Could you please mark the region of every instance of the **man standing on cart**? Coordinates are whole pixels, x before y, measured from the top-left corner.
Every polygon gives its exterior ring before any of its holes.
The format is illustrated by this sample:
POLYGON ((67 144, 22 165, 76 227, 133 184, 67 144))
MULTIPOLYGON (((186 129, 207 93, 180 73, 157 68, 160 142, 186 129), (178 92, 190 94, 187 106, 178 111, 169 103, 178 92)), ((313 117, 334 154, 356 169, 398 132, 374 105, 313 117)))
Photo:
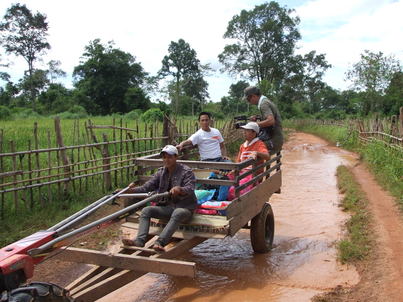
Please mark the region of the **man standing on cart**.
POLYGON ((180 143, 177 147, 180 152, 184 147, 189 146, 193 146, 197 145, 199 150, 200 158, 202 161, 206 161, 223 162, 230 161, 226 155, 226 149, 224 144, 224 140, 219 130, 210 126, 211 114, 207 112, 201 112, 199 115, 199 119, 200 129, 192 135, 186 140, 180 143))
POLYGON ((255 116, 251 117, 250 119, 257 122, 257 123, 260 128, 259 138, 264 142, 269 150, 271 155, 278 153, 282 148, 283 143, 284 139, 283 135, 281 117, 277 107, 274 103, 269 100, 266 96, 262 95, 260 89, 254 86, 250 86, 244 89, 244 99, 251 104, 257 105, 260 111, 261 115, 261 121, 257 121, 257 117, 255 116))
POLYGON ((132 187, 126 192, 133 193, 144 193, 156 191, 159 193, 170 192, 170 197, 165 200, 160 201, 158 205, 144 207, 141 213, 139 221, 139 228, 137 236, 135 240, 127 239, 122 240, 125 245, 144 247, 149 232, 150 218, 169 219, 167 223, 153 247, 156 251, 165 251, 164 246, 168 244, 173 234, 181 223, 187 223, 192 219, 193 212, 197 205, 197 200, 194 192, 196 179, 192 170, 187 166, 177 162, 178 151, 176 147, 171 145, 167 145, 162 149, 161 154, 164 166, 157 171, 150 180, 146 182, 143 186, 135 187, 133 183, 128 186, 132 187))

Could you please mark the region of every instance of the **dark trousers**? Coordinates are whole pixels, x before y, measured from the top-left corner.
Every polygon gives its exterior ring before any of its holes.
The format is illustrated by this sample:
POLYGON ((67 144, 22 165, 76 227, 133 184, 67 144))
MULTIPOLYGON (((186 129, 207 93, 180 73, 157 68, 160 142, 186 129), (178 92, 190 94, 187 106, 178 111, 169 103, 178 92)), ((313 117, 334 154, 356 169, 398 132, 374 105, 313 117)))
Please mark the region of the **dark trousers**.
POLYGON ((147 238, 149 230, 150 222, 150 218, 169 219, 167 224, 159 236, 158 240, 161 245, 164 246, 169 242, 173 234, 181 223, 186 223, 190 221, 192 217, 192 211, 188 209, 182 208, 174 208, 170 206, 148 206, 143 209, 140 216, 139 223, 139 228, 136 240, 143 242, 145 242, 147 238))

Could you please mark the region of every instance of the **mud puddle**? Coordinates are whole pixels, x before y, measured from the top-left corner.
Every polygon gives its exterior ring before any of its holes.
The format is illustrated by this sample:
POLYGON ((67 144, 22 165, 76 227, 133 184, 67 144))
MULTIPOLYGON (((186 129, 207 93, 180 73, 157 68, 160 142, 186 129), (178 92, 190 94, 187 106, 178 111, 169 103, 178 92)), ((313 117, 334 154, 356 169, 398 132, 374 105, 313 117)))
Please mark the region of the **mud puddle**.
POLYGON ((234 237, 221 240, 208 240, 183 255, 183 259, 196 262, 198 273, 194 280, 154 274, 149 274, 104 297, 101 301, 270 301, 308 301, 315 295, 340 285, 351 286, 359 282, 359 276, 354 267, 343 266, 337 263, 335 242, 343 236, 343 225, 348 216, 342 212, 338 205, 340 197, 336 185, 336 167, 341 164, 347 164, 355 159, 352 154, 330 146, 324 141, 314 136, 295 132, 284 147, 283 156, 283 180, 282 193, 273 195, 271 202, 275 216, 275 231, 274 248, 270 253, 262 255, 254 254, 250 244, 249 231, 241 231, 234 237))

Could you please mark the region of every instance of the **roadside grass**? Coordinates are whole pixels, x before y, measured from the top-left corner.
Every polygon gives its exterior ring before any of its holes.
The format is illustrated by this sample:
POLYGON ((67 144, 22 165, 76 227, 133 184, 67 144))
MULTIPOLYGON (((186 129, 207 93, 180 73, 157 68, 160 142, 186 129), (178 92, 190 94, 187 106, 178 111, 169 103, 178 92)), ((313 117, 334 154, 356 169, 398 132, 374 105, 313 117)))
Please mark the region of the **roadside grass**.
POLYGON ((313 134, 318 136, 336 145, 360 154, 362 160, 367 163, 372 173, 380 184, 394 196, 403 214, 403 152, 390 147, 378 141, 371 141, 364 144, 360 142, 357 131, 350 132, 347 127, 324 125, 312 125, 305 123, 297 123, 291 120, 289 120, 284 123, 286 127, 293 128, 297 130, 313 134))
POLYGON ((368 203, 359 185, 355 180, 352 174, 346 166, 339 166, 337 169, 338 190, 344 195, 340 205, 344 210, 352 214, 352 216, 346 224, 348 233, 346 238, 342 240, 338 243, 339 259, 342 263, 352 263, 366 258, 371 248, 372 240, 370 236, 370 216, 367 207, 368 203))

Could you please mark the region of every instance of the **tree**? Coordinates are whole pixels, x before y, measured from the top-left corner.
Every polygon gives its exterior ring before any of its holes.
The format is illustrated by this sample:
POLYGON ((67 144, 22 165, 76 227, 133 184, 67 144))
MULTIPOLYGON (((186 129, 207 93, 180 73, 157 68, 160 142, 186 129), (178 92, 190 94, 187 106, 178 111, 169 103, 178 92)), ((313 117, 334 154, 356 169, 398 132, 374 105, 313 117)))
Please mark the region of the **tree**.
POLYGON ((384 113, 390 115, 399 114, 399 108, 403 106, 403 72, 397 72, 393 74, 391 81, 387 89, 386 90, 385 100, 384 113))
POLYGON ((164 57, 162 61, 162 67, 159 73, 160 77, 164 78, 171 75, 174 79, 175 87, 174 107, 176 113, 179 110, 180 96, 183 93, 189 97, 197 100, 200 104, 204 102, 208 96, 207 89, 208 83, 203 78, 203 72, 210 68, 207 66, 203 66, 197 58, 196 51, 190 47, 190 45, 182 39, 179 39, 178 42, 171 41, 168 50, 169 54, 164 57))
POLYGON ((50 82, 51 83, 55 83, 55 80, 60 77, 64 77, 66 76, 66 72, 65 72, 60 68, 61 62, 57 60, 52 60, 48 62, 48 74, 50 82))
POLYGON ((365 50, 361 57, 360 61, 354 64, 351 69, 347 71, 346 78, 351 81, 353 88, 357 91, 364 91, 366 96, 363 106, 364 113, 366 116, 369 112, 382 111, 383 107, 382 101, 385 90, 388 86, 392 78, 395 73, 401 71, 400 62, 392 56, 384 56, 383 52, 374 53, 368 50, 365 50))
POLYGON ((233 17, 229 23, 224 38, 237 40, 234 44, 226 45, 223 52, 219 56, 219 60, 224 65, 224 69, 233 74, 240 74, 245 77, 253 80, 257 80, 258 83, 264 79, 278 87, 288 72, 288 66, 293 54, 296 43, 300 38, 300 34, 297 28, 299 22, 299 18, 290 16, 293 10, 280 7, 277 2, 273 1, 257 6, 251 11, 242 10, 240 14, 233 17))
MULTIPOLYGON (((28 64, 28 76, 32 77, 34 73, 34 64, 45 51, 50 48, 50 44, 46 41, 48 26, 46 16, 38 12, 34 15, 26 6, 17 3, 11 6, 7 11, 4 17, 4 21, 0 24, 1 42, 7 53, 11 53, 23 57, 28 64)), ((35 108, 35 87, 31 85, 30 89, 34 110, 35 108)), ((34 81, 32 79, 31 84, 33 85, 34 81)))
POLYGON ((236 115, 240 113, 244 113, 249 111, 249 104, 243 100, 244 93, 244 89, 249 86, 248 82, 242 81, 238 81, 237 83, 231 84, 228 92, 230 96, 226 96, 221 99, 221 108, 222 112, 224 112, 236 115))
POLYGON ((129 89, 136 88, 141 90, 141 86, 144 81, 147 74, 143 69, 140 63, 137 63, 132 55, 115 48, 113 42, 103 45, 98 38, 85 47, 85 51, 81 58, 80 65, 76 66, 73 73, 75 87, 79 90, 75 95, 76 100, 91 114, 101 114, 103 115, 118 112, 124 113, 129 111, 134 108, 138 108, 137 103, 142 104, 147 103, 145 94, 138 91, 134 92, 129 89))

